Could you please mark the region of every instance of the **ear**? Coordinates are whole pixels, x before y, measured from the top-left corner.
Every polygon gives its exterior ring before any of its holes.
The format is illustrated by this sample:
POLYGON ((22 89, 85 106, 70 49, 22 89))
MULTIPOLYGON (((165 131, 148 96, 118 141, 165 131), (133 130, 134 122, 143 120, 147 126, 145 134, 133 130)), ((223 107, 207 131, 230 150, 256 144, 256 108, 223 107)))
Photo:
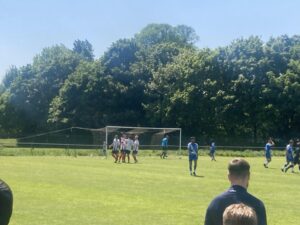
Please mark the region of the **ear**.
POLYGON ((231 183, 232 179, 232 178, 230 174, 228 172, 228 179, 231 183))

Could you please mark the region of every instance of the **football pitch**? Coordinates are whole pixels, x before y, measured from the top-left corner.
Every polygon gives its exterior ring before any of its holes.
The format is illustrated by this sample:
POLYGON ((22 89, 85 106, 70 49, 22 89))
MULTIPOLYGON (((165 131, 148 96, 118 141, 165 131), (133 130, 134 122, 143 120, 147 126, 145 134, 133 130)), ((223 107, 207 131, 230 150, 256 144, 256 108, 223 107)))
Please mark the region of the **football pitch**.
MULTIPOLYGON (((199 160, 198 177, 190 176, 188 170, 188 162, 186 157, 179 159, 173 156, 164 161, 157 157, 141 157, 138 164, 113 164, 111 157, 104 159, 100 157, 75 157, 27 156, 25 157, 0 157, 0 178, 6 181, 12 188, 14 195, 14 209, 10 225, 70 225, 74 224, 97 225, 194 225, 203 224, 206 209, 211 200, 229 187, 226 168, 230 157, 218 157, 216 162, 211 162, 208 156, 202 156, 199 160)), ((264 169, 263 165, 264 158, 245 158, 251 163, 251 174, 249 192, 261 199, 265 203, 267 214, 268 224, 275 225, 298 224, 299 216, 300 174, 297 167, 294 174, 289 172, 285 174, 279 170, 284 161, 283 157, 274 157, 269 169, 264 169)))

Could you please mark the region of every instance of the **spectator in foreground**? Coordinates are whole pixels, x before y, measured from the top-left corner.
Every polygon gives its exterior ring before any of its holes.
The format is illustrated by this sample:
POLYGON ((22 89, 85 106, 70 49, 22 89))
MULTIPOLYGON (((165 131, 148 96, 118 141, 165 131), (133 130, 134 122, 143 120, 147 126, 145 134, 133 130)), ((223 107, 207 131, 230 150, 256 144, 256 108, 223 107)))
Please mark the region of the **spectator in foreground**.
POLYGON ((267 225, 265 207, 262 201, 261 201, 247 192, 250 176, 250 165, 246 160, 237 158, 231 161, 228 166, 228 172, 229 170, 228 178, 231 184, 231 186, 227 191, 220 195, 215 198, 210 204, 207 210, 205 220, 205 225, 222 225, 223 223, 222 219, 225 209, 230 205, 239 203, 243 203, 251 207, 256 212, 258 225, 267 225))
POLYGON ((12 212, 13 204, 13 197, 12 192, 10 188, 4 181, 0 180, 0 225, 8 225, 9 223, 12 212))
POLYGON ((223 225, 257 225, 257 217, 255 211, 250 207, 242 203, 238 204, 233 204, 227 207, 225 210, 223 214, 223 225))

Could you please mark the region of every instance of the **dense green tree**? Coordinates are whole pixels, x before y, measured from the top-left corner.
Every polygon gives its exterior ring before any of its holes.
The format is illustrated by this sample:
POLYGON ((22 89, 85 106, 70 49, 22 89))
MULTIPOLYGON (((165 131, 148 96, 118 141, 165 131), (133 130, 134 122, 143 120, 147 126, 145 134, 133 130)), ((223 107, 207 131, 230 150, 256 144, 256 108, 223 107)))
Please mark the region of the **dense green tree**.
POLYGON ((7 72, 6 72, 2 82, 5 88, 9 88, 11 84, 16 78, 19 74, 19 71, 17 67, 15 66, 11 66, 7 72))
POLYGON ((54 98, 49 109, 49 119, 47 121, 58 126, 64 125, 73 126, 98 127, 106 123, 105 119, 104 110, 110 107, 105 103, 108 103, 112 93, 109 83, 109 79, 105 79, 103 75, 103 70, 98 61, 93 62, 81 62, 79 66, 77 67, 75 72, 70 75, 60 90, 59 95, 54 98))
POLYGON ((181 25, 174 27, 170 25, 166 24, 150 24, 143 29, 137 34, 135 36, 136 39, 138 44, 145 47, 149 47, 162 43, 175 43, 178 45, 182 46, 193 45, 198 39, 198 37, 195 32, 193 28, 183 25, 181 25))
POLYGON ((222 138, 235 138, 235 143, 239 143, 239 138, 244 138, 240 144, 250 144, 270 136, 288 138, 298 136, 300 132, 300 99, 300 35, 273 37, 264 43, 257 35, 235 40, 230 45, 214 49, 200 49, 195 46, 198 37, 192 28, 184 25, 174 26, 166 24, 150 24, 130 39, 121 39, 113 43, 98 60, 94 60, 92 45, 87 41, 76 40, 72 51, 61 44, 45 49, 33 59, 33 63, 20 68, 12 67, 6 73, 0 92, 0 133, 16 135, 25 134, 67 126, 99 127, 107 125, 180 126, 186 135, 200 135, 203 140, 215 137, 222 138))
POLYGON ((47 122, 49 107, 49 105, 52 100, 58 93, 68 75, 73 72, 80 61, 80 58, 70 50, 61 45, 43 49, 42 53, 36 56, 33 61, 33 64, 21 68, 18 75, 10 85, 10 92, 9 103, 19 112, 21 112, 22 118, 27 120, 28 124, 24 132, 35 132, 39 130, 47 129, 47 122))
POLYGON ((3 84, 2 84, 0 84, 0 96, 3 92, 4 94, 5 88, 3 84))
POLYGON ((73 51, 80 55, 84 60, 90 61, 94 60, 94 57, 93 48, 91 44, 91 43, 86 40, 82 41, 83 40, 75 40, 73 44, 73 51))

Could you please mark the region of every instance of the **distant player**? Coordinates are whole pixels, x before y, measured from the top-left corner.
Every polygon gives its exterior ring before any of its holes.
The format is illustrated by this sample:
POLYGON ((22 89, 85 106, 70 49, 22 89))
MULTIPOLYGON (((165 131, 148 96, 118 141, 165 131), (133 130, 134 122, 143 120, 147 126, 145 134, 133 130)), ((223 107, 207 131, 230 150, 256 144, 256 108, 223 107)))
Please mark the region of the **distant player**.
POLYGON ((288 172, 286 171, 291 168, 292 172, 294 172, 294 167, 293 150, 293 140, 290 140, 288 145, 286 147, 286 163, 282 168, 281 170, 284 172, 288 172))
POLYGON ((130 163, 130 154, 133 147, 134 142, 133 141, 130 135, 129 135, 127 139, 126 138, 126 143, 125 156, 124 163, 127 155, 128 163, 130 163))
POLYGON ((104 141, 102 146, 102 150, 103 156, 105 156, 106 159, 107 157, 107 146, 105 141, 104 141))
POLYGON ((118 160, 120 164, 120 160, 122 159, 122 162, 125 163, 125 158, 126 142, 126 138, 127 138, 126 134, 123 133, 120 140, 120 150, 121 154, 119 156, 119 160, 118 160))
POLYGON ((112 155, 115 160, 115 163, 117 163, 119 156, 120 140, 118 139, 118 135, 115 135, 114 140, 113 138, 113 143, 109 146, 112 147, 112 155))
POLYGON ((164 159, 168 157, 167 154, 168 146, 168 142, 169 136, 167 135, 166 134, 162 140, 161 147, 162 145, 162 152, 160 156, 163 160, 164 159))
POLYGON ((300 170, 300 158, 299 160, 300 156, 300 139, 297 139, 295 144, 294 159, 294 165, 297 165, 298 163, 299 172, 300 170))
POLYGON ((198 157, 198 145, 195 141, 195 137, 191 137, 190 139, 190 143, 188 143, 188 151, 189 161, 189 165, 190 175, 192 175, 196 176, 197 163, 198 157), (192 173, 192 166, 194 160, 194 170, 192 173))
POLYGON ((265 146, 265 156, 266 160, 264 164, 263 164, 265 168, 268 168, 268 165, 271 161, 272 156, 272 152, 271 149, 273 145, 274 147, 274 143, 272 139, 270 137, 269 139, 265 146))
POLYGON ((137 157, 138 152, 139 148, 139 141, 138 137, 139 138, 137 134, 135 137, 135 139, 133 145, 133 150, 132 155, 134 159, 135 163, 136 163, 138 162, 137 157))
POLYGON ((210 153, 211 161, 216 161, 215 157, 216 147, 215 142, 213 141, 211 141, 210 148, 210 153))

